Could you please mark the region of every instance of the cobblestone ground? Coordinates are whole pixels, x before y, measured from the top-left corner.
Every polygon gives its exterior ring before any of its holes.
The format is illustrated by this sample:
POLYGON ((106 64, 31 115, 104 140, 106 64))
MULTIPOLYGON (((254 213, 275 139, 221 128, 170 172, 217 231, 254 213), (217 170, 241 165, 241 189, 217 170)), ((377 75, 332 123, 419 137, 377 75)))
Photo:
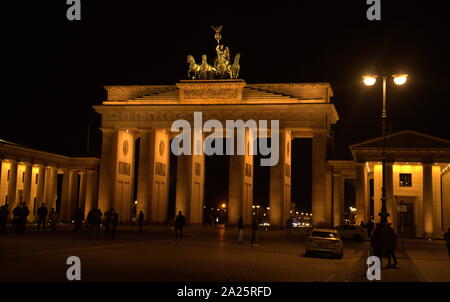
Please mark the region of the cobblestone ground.
POLYGON ((207 227, 186 227, 184 239, 180 242, 174 239, 173 231, 166 227, 148 227, 142 235, 133 230, 122 226, 115 239, 107 237, 102 233, 91 239, 87 232, 77 233, 70 230, 48 231, 30 231, 23 235, 0 235, 0 281, 66 281, 66 259, 70 256, 79 256, 82 263, 82 280, 87 281, 349 281, 355 265, 362 254, 364 243, 346 242, 343 260, 324 257, 304 257, 304 235, 295 232, 288 235, 284 232, 276 231, 260 231, 259 236, 259 246, 255 247, 250 246, 249 231, 246 232, 245 245, 236 244, 237 234, 236 230, 207 227))

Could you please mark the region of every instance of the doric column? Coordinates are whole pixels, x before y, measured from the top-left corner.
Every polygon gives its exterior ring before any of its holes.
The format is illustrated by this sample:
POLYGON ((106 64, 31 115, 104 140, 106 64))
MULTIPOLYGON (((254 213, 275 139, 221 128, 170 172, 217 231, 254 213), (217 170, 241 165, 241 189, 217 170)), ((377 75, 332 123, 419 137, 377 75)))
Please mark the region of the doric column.
POLYGON ((87 217, 88 212, 89 214, 90 209, 97 207, 96 201, 97 197, 97 181, 98 183, 97 176, 97 171, 92 170, 88 170, 86 173, 86 183, 85 202, 84 213, 84 217, 87 217))
POLYGON ((79 208, 79 172, 77 171, 72 171, 70 172, 69 181, 69 203, 67 220, 70 221, 73 217, 77 208, 79 208))
POLYGON ((118 148, 117 143, 118 139, 117 130, 113 129, 106 128, 102 128, 103 137, 102 140, 102 152, 100 166, 99 193, 98 207, 104 212, 110 208, 114 203, 114 199, 117 167, 117 150, 118 148))
POLYGON ((312 170, 312 218, 313 224, 326 221, 326 168, 327 146, 327 135, 325 131, 315 131, 313 139, 312 170))
POLYGON ((168 196, 169 182, 168 184, 169 176, 169 154, 170 150, 168 133, 164 130, 155 130, 154 135, 151 141, 151 146, 150 151, 153 156, 151 154, 151 162, 150 169, 151 179, 152 179, 150 188, 151 194, 150 219, 151 222, 160 223, 166 222, 168 218, 168 196))
MULTIPOLYGON (((344 203, 344 182, 343 178, 341 174, 334 174, 333 177, 333 226, 341 225, 343 221, 344 203)), ((314 213, 313 216, 314 218, 314 213)))
POLYGON ((367 177, 365 169, 365 163, 357 163, 356 166, 356 210, 357 208, 356 217, 356 223, 358 224, 362 221, 367 222, 368 216, 370 216, 366 212, 366 204, 368 203, 366 190, 367 188, 366 181, 367 183, 367 177))
POLYGON ((329 166, 326 173, 326 188, 327 186, 326 195, 326 218, 325 220, 331 224, 332 224, 333 220, 333 216, 332 215, 333 211, 332 206, 332 202, 333 198, 332 194, 333 190, 332 186, 333 182, 333 173, 329 166))
POLYGON ((423 164, 423 215, 424 223, 423 221, 424 229, 425 233, 431 236, 433 233, 433 198, 432 175, 432 164, 423 164))
POLYGON ((81 173, 80 171, 80 177, 78 193, 78 201, 79 205, 78 207, 85 211, 86 190, 86 171, 82 171, 81 173))
POLYGON ((137 202, 137 216, 141 210, 144 214, 145 221, 150 221, 150 213, 152 193, 150 189, 151 188, 152 174, 153 170, 151 170, 152 166, 152 159, 154 156, 154 149, 152 149, 152 130, 146 129, 140 129, 138 133, 140 140, 139 162, 138 171, 137 202))
POLYGON ((291 135, 289 131, 285 130, 280 130, 279 159, 278 164, 271 167, 270 176, 270 216, 271 224, 277 227, 285 228, 287 222, 291 198, 290 199, 291 176, 291 135))
POLYGON ((48 209, 55 208, 56 208, 56 188, 57 182, 56 178, 57 172, 56 167, 52 166, 50 166, 46 168, 45 186, 45 203, 48 209))
POLYGON ((251 225, 252 213, 253 191, 253 158, 252 151, 249 144, 252 139, 251 136, 251 132, 247 129, 245 129, 244 149, 246 154, 242 155, 231 155, 229 159, 229 179, 228 210, 228 222, 231 224, 236 224, 242 215, 244 223, 245 224, 251 225))
POLYGON ((204 185, 204 155, 178 155, 177 172, 176 200, 175 215, 181 210, 186 216, 189 223, 194 224, 200 224, 203 220, 203 207, 204 185))
POLYGON ((14 160, 9 160, 10 166, 9 170, 8 189, 8 201, 9 207, 11 211, 17 206, 16 197, 17 176, 17 170, 18 166, 16 161, 14 160))
POLYGON ((27 205, 27 206, 32 214, 33 212, 33 207, 34 205, 31 199, 30 192, 31 194, 31 189, 32 169, 32 165, 29 161, 24 163, 25 167, 24 181, 23 192, 23 200, 27 205))
POLYGON ((40 164, 38 166, 37 186, 37 194, 36 192, 37 201, 36 206, 39 207, 44 201, 45 203, 45 183, 46 169, 44 165, 40 164))
POLYGON ((70 205, 70 177, 71 173, 69 169, 63 169, 63 180, 61 196, 61 202, 60 219, 63 221, 68 221, 70 205))

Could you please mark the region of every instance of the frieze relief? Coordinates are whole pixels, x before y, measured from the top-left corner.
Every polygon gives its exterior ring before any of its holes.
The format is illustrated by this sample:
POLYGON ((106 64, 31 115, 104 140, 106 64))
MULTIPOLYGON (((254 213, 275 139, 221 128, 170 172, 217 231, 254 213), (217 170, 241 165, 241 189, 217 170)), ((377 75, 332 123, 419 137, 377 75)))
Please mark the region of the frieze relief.
MULTIPOLYGON (((221 120, 236 120, 240 119, 245 121, 250 119, 259 120, 269 120, 292 121, 322 121, 324 118, 324 113, 322 112, 307 111, 299 112, 273 111, 248 113, 248 111, 234 111, 226 110, 228 111, 202 112, 204 121, 212 119, 221 120)), ((127 112, 109 112, 104 115, 105 122, 112 122, 141 121, 145 122, 158 121, 166 121, 170 122, 181 119, 191 121, 193 121, 193 115, 194 111, 172 112, 127 112)))

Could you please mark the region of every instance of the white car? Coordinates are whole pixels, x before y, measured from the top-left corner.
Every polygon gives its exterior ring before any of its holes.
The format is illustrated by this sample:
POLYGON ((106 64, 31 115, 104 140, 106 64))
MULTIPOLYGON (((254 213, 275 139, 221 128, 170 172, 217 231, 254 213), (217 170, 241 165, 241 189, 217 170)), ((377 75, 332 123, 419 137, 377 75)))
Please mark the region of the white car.
POLYGON ((367 239, 368 235, 367 230, 364 228, 360 226, 356 225, 342 225, 335 227, 338 233, 340 238, 345 239, 350 239, 358 241, 365 240, 367 239))
POLYGON ((306 243, 305 255, 309 255, 316 252, 323 253, 331 253, 339 258, 343 258, 343 241, 339 238, 338 233, 335 229, 314 229, 311 233, 306 243))

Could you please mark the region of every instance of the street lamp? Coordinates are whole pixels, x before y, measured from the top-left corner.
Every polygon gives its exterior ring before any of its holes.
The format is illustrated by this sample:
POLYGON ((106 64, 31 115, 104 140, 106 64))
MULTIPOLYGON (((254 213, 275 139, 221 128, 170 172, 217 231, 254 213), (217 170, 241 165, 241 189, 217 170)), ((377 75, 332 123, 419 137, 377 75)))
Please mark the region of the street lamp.
MULTIPOLYGON (((387 116, 386 101, 386 97, 387 75, 382 75, 383 82, 382 87, 383 91, 382 108, 382 115, 381 113, 382 121, 382 135, 383 139, 382 150, 382 198, 381 196, 382 206, 381 211, 378 215, 381 217, 380 222, 382 224, 387 224, 387 217, 391 216, 387 212, 386 200, 387 202, 386 193, 386 153, 386 124, 387 116)), ((394 83, 399 86, 400 86, 406 83, 408 75, 406 74, 395 74, 392 75, 394 83)), ((363 75, 363 81, 366 86, 373 86, 376 82, 377 76, 375 75, 363 75)))

